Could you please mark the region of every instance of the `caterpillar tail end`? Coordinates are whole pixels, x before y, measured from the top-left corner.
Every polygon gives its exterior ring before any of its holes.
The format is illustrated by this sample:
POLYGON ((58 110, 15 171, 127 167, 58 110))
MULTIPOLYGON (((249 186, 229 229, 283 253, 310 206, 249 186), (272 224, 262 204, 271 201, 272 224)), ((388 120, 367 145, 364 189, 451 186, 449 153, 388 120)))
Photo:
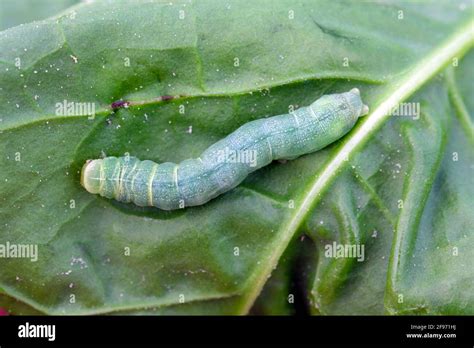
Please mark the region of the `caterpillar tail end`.
POLYGON ((101 160, 87 160, 85 164, 83 165, 81 173, 81 185, 89 192, 93 194, 98 194, 100 191, 101 182, 100 177, 101 164, 101 160))

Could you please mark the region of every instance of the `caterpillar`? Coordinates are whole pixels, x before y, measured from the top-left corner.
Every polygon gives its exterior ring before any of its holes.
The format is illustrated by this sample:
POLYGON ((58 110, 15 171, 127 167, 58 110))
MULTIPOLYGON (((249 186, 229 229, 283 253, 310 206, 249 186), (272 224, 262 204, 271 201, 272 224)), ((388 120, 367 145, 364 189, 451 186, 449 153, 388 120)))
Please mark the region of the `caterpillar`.
POLYGON ((340 138, 352 129, 359 117, 369 113, 368 105, 363 105, 358 88, 345 93, 324 95, 307 107, 302 107, 290 113, 256 120, 244 124, 228 136, 213 144, 197 158, 185 160, 178 164, 168 162, 159 164, 149 160, 140 160, 133 156, 115 157, 106 157, 101 159, 87 160, 82 169, 81 176, 81 184, 88 192, 119 201, 128 203, 132 202, 139 206, 152 206, 165 210, 171 210, 200 205, 235 187, 243 181, 248 174, 267 165, 274 160, 290 160, 321 149, 340 138))

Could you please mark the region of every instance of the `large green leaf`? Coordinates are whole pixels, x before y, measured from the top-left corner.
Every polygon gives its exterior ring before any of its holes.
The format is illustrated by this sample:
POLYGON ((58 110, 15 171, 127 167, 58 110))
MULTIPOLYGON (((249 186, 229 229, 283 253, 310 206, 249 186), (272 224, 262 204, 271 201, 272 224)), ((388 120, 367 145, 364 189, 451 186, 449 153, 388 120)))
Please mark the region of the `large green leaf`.
POLYGON ((296 307, 287 301, 292 291, 298 297, 295 302, 305 312, 337 314, 376 313, 474 313, 473 234, 473 126, 472 52, 461 58, 473 46, 471 4, 449 1, 418 3, 393 2, 279 1, 200 1, 193 2, 145 1, 100 2, 81 4, 58 18, 13 28, 0 33, 0 154, 0 243, 33 243, 39 245, 39 260, 0 258, 0 304, 17 313, 38 312, 52 314, 135 313, 150 314, 232 314, 249 312, 259 295, 253 313, 293 313, 296 307), (177 162, 200 154, 205 148, 249 120, 287 112, 290 106, 306 105, 323 94, 343 91, 358 86, 372 111, 347 137, 321 151, 286 163, 275 163, 251 175, 242 185, 205 205, 171 212, 119 203, 88 194, 79 184, 80 168, 87 158, 128 153, 146 159, 177 162), (365 244, 366 261, 324 258, 324 245, 332 242, 365 244), (55 104, 64 101, 96 103, 96 118, 90 119, 85 115, 56 116, 55 104), (421 103, 421 117, 417 120, 386 116, 390 107, 405 100, 421 103), (113 113, 109 104, 120 99, 141 102, 113 113), (156 102, 159 95, 181 95, 173 101, 156 102))

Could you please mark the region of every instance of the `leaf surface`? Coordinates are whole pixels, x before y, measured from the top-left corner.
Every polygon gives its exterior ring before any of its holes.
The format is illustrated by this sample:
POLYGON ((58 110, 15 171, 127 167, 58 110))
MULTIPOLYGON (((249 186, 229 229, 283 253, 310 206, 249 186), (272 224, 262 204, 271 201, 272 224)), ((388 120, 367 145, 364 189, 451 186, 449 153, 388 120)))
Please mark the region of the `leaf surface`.
POLYGON ((472 171, 474 159, 472 121, 472 5, 460 2, 380 3, 294 1, 224 2, 207 0, 198 2, 140 1, 96 2, 75 6, 74 13, 0 32, 0 155, 0 243, 37 243, 39 255, 37 263, 24 259, 0 259, 0 303, 15 312, 26 308, 48 314, 144 313, 149 314, 232 314, 249 312, 260 294, 255 307, 260 313, 293 312, 287 297, 296 274, 303 273, 298 302, 310 312, 334 314, 379 313, 473 313, 472 235, 472 171), (198 155, 210 145, 250 120, 288 112, 289 108, 307 105, 323 94, 345 91, 357 86, 372 111, 348 136, 323 150, 283 164, 277 162, 249 176, 241 186, 203 206, 170 212, 136 207, 90 195, 79 184, 80 168, 86 159, 128 153, 143 159, 178 162, 198 155), (330 242, 365 244, 365 261, 324 258, 324 245, 330 242), (391 107, 405 100, 420 103, 420 119, 386 116, 391 107), (77 112, 57 116, 57 102, 94 103, 95 118, 77 112), (112 112, 111 103, 118 100, 133 101, 135 105, 112 112), (160 95, 180 96, 172 101, 156 102, 160 95), (307 236, 302 255, 297 241, 303 233, 307 236), (305 267, 293 267, 298 256, 305 267), (458 66, 446 69, 455 57, 458 66))

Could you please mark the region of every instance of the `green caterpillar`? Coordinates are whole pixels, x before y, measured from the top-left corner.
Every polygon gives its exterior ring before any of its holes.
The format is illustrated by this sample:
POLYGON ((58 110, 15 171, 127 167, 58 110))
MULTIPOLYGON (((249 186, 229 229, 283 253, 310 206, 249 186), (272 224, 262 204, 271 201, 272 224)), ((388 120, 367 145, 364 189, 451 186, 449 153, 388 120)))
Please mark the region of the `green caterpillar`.
POLYGON ((340 138, 352 129, 359 117, 368 113, 368 107, 362 103, 359 90, 355 88, 348 92, 339 94, 324 95, 307 107, 303 107, 289 114, 280 115, 248 122, 223 139, 210 146, 199 158, 185 160, 178 164, 168 162, 159 164, 149 160, 142 161, 134 157, 107 157, 102 159, 88 160, 82 168, 81 183, 88 192, 123 202, 132 202, 139 206, 152 206, 166 210, 170 210, 200 205, 233 188, 243 181, 248 174, 278 159, 292 159, 321 149, 340 138))

